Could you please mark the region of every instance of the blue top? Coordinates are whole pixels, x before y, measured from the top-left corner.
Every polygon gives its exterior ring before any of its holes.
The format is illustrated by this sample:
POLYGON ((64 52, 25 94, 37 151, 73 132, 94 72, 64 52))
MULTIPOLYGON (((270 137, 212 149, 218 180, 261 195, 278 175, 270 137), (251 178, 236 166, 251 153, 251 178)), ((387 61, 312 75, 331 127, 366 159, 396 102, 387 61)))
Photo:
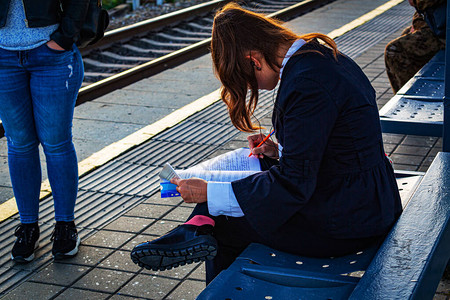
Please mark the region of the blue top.
POLYGON ((16 51, 33 49, 42 45, 50 40, 50 35, 58 28, 59 24, 55 24, 50 26, 34 28, 28 28, 22 0, 11 0, 8 13, 8 16, 5 27, 0 28, 0 48, 16 51))
POLYGON ((368 79, 356 63, 344 55, 339 55, 337 62, 328 48, 313 41, 302 46, 300 53, 290 58, 283 72, 273 113, 272 120, 278 142, 283 146, 281 160, 272 162, 272 166, 267 170, 237 181, 232 182, 234 193, 247 220, 260 235, 277 242, 278 249, 296 249, 304 240, 292 238, 307 230, 325 238, 350 239, 380 236, 386 234, 401 213, 401 202, 393 170, 384 153, 381 130, 375 92, 368 79))

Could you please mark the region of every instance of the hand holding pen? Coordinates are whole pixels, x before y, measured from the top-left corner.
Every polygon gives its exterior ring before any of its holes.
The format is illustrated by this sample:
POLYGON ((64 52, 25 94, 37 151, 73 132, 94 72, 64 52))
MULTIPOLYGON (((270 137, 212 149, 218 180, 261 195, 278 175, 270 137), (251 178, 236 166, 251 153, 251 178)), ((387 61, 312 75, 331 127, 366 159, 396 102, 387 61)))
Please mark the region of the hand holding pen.
POLYGON ((268 139, 275 133, 273 129, 270 134, 266 136, 262 134, 258 134, 249 136, 247 138, 249 142, 250 151, 249 158, 253 155, 259 158, 266 156, 273 158, 278 158, 278 144, 268 139))

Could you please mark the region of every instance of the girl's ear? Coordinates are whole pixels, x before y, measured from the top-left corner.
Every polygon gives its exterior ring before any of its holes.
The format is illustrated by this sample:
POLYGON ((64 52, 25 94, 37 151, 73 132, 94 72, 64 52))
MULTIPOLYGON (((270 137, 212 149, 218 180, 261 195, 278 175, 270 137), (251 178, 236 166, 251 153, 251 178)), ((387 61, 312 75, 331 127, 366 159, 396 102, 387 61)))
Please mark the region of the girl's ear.
POLYGON ((256 70, 261 71, 261 65, 259 61, 254 57, 250 55, 246 56, 246 58, 250 60, 250 63, 252 67, 256 68, 256 70))

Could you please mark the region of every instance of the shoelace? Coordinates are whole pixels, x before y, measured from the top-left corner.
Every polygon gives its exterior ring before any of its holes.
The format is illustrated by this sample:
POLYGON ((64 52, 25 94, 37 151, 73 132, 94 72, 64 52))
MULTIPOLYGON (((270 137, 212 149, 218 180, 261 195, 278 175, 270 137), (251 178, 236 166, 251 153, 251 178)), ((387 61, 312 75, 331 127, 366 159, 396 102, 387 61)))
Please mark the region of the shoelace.
POLYGON ((28 228, 28 229, 23 225, 22 224, 17 227, 16 227, 14 235, 18 238, 18 243, 23 244, 31 244, 34 232, 36 231, 36 228, 32 227, 28 228))
POLYGON ((51 241, 58 240, 69 240, 74 232, 74 229, 70 227, 68 226, 70 225, 57 225, 53 231, 50 239, 51 241))

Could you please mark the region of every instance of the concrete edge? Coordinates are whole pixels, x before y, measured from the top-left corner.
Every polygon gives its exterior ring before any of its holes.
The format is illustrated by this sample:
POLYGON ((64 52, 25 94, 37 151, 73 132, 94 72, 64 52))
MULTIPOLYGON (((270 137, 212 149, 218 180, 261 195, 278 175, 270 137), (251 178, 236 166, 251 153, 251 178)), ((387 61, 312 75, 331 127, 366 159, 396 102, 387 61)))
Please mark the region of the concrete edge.
POLYGON ((366 14, 345 25, 338 29, 334 30, 327 35, 333 39, 344 34, 349 31, 358 27, 371 20, 404 1, 405 0, 392 0, 378 7, 366 14))

